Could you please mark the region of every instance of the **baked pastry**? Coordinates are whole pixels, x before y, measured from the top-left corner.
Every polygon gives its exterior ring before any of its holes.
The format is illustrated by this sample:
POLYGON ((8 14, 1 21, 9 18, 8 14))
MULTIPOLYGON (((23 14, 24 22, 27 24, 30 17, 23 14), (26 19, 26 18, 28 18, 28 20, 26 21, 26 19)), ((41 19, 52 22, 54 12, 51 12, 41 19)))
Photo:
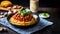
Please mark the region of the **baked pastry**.
POLYGON ((20 10, 22 11, 18 11, 18 13, 17 13, 10 18, 9 21, 10 23, 15 25, 22 26, 28 26, 33 25, 37 23, 37 19, 32 16, 31 11, 26 12, 26 10, 20 10))
POLYGON ((2 7, 7 7, 12 6, 12 3, 9 1, 2 1, 1 4, 2 7))

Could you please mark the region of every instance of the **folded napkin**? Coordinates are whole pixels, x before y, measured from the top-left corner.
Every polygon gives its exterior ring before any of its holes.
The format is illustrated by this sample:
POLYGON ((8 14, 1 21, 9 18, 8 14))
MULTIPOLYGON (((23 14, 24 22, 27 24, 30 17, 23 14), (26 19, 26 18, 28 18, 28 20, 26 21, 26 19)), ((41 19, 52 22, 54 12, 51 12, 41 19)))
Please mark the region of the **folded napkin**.
POLYGON ((4 18, 1 18, 0 20, 0 24, 1 24, 15 31, 20 34, 30 34, 37 31, 42 29, 45 28, 45 27, 53 24, 54 23, 41 18, 40 19, 39 23, 35 26, 31 28, 25 29, 21 29, 12 25, 7 21, 7 17, 4 18))

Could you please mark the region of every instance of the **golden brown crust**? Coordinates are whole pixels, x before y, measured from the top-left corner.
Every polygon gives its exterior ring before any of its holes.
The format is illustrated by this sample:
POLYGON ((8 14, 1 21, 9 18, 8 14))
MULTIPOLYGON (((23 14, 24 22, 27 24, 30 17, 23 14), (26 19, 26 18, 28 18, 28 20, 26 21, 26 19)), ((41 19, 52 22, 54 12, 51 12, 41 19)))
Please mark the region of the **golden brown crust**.
POLYGON ((31 21, 26 22, 22 22, 13 18, 12 16, 9 21, 10 23, 15 25, 22 26, 27 26, 32 25, 37 23, 37 19, 33 18, 32 19, 31 21))
POLYGON ((1 4, 2 7, 7 7, 12 6, 12 3, 9 1, 2 1, 1 4))
MULTIPOLYGON (((5 11, 12 10, 10 11, 17 10, 18 11, 23 9, 23 7, 21 6, 16 6, 19 8, 14 9, 13 6, 12 2, 11 2, 8 0, 6 1, 2 1, 0 4, 0 10, 7 10, 5 11), (12 7, 10 9, 7 7, 12 7)), ((15 5, 14 4, 14 6, 15 6, 15 5)))

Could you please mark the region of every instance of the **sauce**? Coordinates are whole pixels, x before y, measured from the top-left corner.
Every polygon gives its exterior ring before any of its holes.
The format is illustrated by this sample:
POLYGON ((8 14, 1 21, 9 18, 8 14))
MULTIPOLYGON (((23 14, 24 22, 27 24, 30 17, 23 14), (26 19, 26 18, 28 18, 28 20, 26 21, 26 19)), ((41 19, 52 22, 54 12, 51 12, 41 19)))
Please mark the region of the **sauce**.
POLYGON ((30 14, 24 16, 18 15, 20 14, 16 14, 12 17, 15 19, 21 21, 27 22, 31 20, 32 19, 32 15, 30 14))

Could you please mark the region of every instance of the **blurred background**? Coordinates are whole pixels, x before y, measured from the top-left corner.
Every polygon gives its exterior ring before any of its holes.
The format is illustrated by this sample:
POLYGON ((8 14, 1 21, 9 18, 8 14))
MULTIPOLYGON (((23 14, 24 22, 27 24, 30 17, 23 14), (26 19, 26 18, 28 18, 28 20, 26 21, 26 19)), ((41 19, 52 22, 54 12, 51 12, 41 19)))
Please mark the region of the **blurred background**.
MULTIPOLYGON (((60 32, 60 26, 59 28, 60 24, 59 21, 60 23, 60 14, 59 16, 60 12, 60 7, 59 9, 60 5, 59 2, 60 4, 59 0, 39 0, 39 8, 40 6, 39 10, 42 11, 46 11, 52 14, 51 17, 52 15, 51 20, 53 23, 54 21, 54 27, 52 31, 52 33, 57 34, 58 33, 59 34, 60 32)), ((9 0, 14 4, 16 4, 21 5, 25 7, 29 7, 30 3, 30 0, 9 0)), ((2 0, 0 0, 1 3, 2 0)))
MULTIPOLYGON (((39 6, 42 7, 60 7, 59 4, 60 3, 59 0, 39 0, 39 6)), ((18 4, 24 6, 29 6, 29 1, 31 0, 9 0, 14 4, 18 4)), ((0 0, 1 1, 3 0, 0 0)))
MULTIPOLYGON (((56 12, 56 8, 57 9, 59 10, 60 5, 59 7, 59 2, 60 4, 59 0, 39 0, 39 8, 40 6, 39 10, 48 11, 52 11, 56 12)), ((30 3, 30 0, 9 0, 14 4, 21 5, 25 7, 29 7, 30 3)), ((1 3, 2 0, 0 0, 1 3)))
MULTIPOLYGON (((39 0, 39 8, 40 6, 39 10, 46 11, 56 12, 57 9, 58 11, 57 12, 59 13, 59 6, 60 8, 59 3, 60 3, 59 0, 39 0)), ((14 4, 16 4, 21 5, 25 7, 29 7, 30 3, 30 0, 9 0, 14 4)), ((0 0, 1 3, 2 0, 0 0)))

